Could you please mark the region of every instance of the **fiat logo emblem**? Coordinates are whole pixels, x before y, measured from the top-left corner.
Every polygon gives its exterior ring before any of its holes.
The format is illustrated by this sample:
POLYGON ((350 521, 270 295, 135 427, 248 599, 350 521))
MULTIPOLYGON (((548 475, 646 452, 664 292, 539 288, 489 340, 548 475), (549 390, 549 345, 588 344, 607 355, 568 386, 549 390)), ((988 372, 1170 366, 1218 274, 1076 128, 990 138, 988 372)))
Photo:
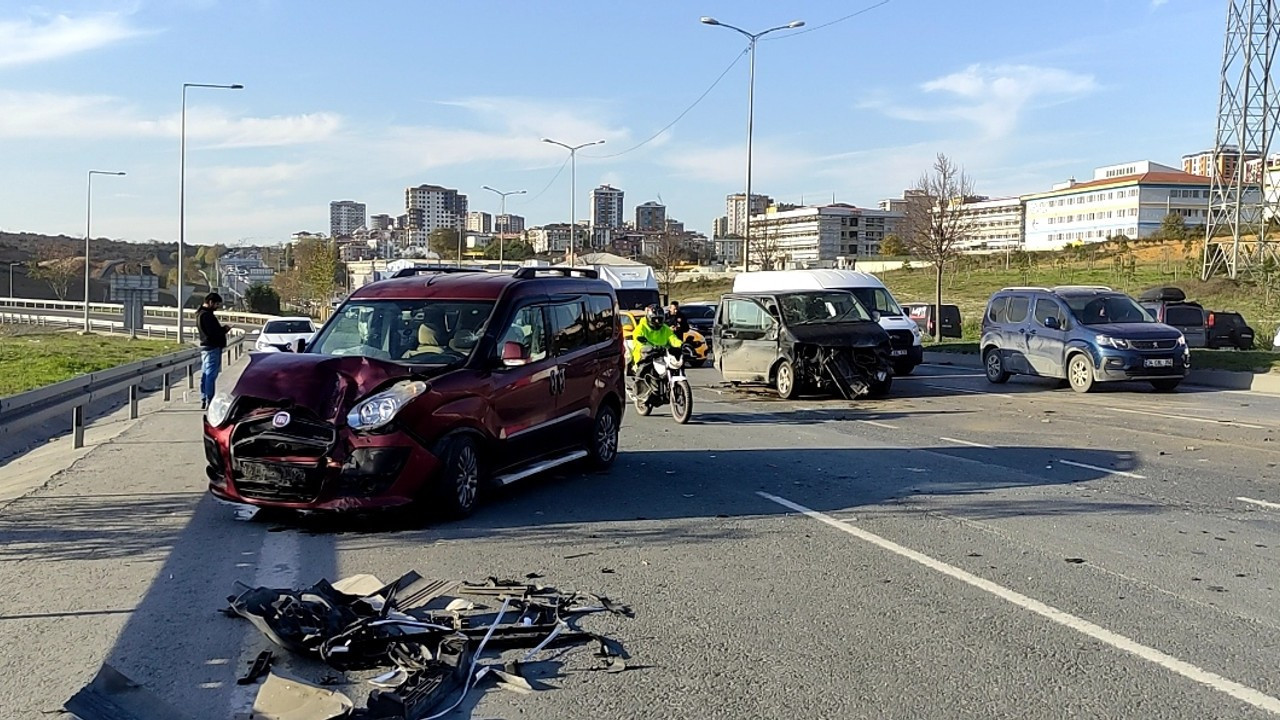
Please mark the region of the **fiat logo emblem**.
POLYGON ((271 423, 274 428, 282 428, 288 425, 291 421, 291 415, 287 412, 282 411, 273 415, 271 423))

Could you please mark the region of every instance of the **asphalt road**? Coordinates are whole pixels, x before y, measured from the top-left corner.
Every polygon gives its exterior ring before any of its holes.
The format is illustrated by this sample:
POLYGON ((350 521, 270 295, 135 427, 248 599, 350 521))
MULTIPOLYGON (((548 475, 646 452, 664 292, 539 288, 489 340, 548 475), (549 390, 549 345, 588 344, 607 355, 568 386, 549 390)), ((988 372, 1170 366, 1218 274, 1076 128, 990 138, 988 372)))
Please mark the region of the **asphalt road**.
MULTIPOLYGON (((198 409, 175 402, 97 447, 69 470, 0 511, 0 627, 8 631, 0 665, 0 703, 6 717, 34 718, 63 704, 106 660, 196 718, 233 718, 253 697, 233 682, 266 641, 246 623, 218 615, 234 584, 300 585, 365 572, 390 580, 411 568, 426 576, 477 579, 540 573, 545 583, 607 594, 634 607, 635 619, 596 617, 585 623, 624 642, 637 668, 620 674, 597 673, 589 648, 558 654, 550 690, 526 696, 491 689, 475 695, 458 717, 648 718, 1259 718, 1280 715, 1280 623, 1275 614, 1280 536, 1280 396, 1187 390, 1161 395, 1135 384, 1084 397, 1037 380, 990 387, 975 371, 934 366, 897 380, 891 397, 881 401, 776 400, 767 393, 723 387, 712 370, 696 371, 695 422, 680 427, 664 415, 625 417, 622 455, 610 474, 543 477, 501 493, 467 521, 398 530, 299 528, 267 518, 244 523, 203 493, 198 409)), ((328 672, 312 663, 285 657, 281 671, 316 681, 328 672)), ((360 700, 367 693, 353 676, 341 687, 360 700)))

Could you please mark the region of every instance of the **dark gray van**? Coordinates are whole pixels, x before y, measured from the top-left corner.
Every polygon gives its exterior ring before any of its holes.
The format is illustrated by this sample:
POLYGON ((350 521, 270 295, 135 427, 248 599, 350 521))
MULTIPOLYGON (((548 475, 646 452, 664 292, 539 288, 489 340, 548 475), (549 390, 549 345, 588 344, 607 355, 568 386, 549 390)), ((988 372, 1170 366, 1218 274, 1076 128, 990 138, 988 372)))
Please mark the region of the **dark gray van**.
POLYGON ((983 319, 981 349, 988 381, 1003 384, 1013 373, 1066 379, 1076 392, 1089 392, 1097 382, 1134 380, 1150 382, 1157 390, 1170 391, 1177 387, 1190 370, 1190 353, 1185 339, 1179 330, 1158 322, 1132 298, 1109 288, 1068 286, 1052 288, 1006 288, 991 296, 983 319))
POLYGON ((790 399, 806 392, 835 390, 849 400, 862 395, 884 396, 891 387, 893 372, 890 337, 879 324, 875 312, 868 312, 851 292, 843 290, 808 290, 772 293, 731 293, 722 297, 714 329, 715 365, 727 382, 765 383, 775 388, 781 398, 790 399))

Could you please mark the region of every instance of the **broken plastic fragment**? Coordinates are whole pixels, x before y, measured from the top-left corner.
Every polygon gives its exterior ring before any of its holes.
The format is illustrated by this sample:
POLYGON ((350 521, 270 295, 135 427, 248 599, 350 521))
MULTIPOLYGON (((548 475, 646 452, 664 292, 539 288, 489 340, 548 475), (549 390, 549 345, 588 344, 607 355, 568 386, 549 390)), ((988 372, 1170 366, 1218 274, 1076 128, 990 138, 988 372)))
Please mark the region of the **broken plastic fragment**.
POLYGON ((348 716, 354 706, 351 700, 341 693, 269 673, 254 702, 252 710, 254 720, 332 720, 348 716))

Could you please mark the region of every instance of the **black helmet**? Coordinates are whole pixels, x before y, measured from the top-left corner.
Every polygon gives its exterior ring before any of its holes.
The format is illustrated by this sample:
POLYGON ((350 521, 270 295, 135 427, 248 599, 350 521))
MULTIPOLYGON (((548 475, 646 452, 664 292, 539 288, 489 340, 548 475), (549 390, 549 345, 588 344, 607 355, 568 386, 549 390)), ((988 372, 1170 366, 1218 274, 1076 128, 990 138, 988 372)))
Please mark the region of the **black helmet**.
POLYGON ((659 306, 655 305, 651 305, 646 308, 646 318, 650 327, 662 327, 666 321, 666 316, 664 310, 659 306))

